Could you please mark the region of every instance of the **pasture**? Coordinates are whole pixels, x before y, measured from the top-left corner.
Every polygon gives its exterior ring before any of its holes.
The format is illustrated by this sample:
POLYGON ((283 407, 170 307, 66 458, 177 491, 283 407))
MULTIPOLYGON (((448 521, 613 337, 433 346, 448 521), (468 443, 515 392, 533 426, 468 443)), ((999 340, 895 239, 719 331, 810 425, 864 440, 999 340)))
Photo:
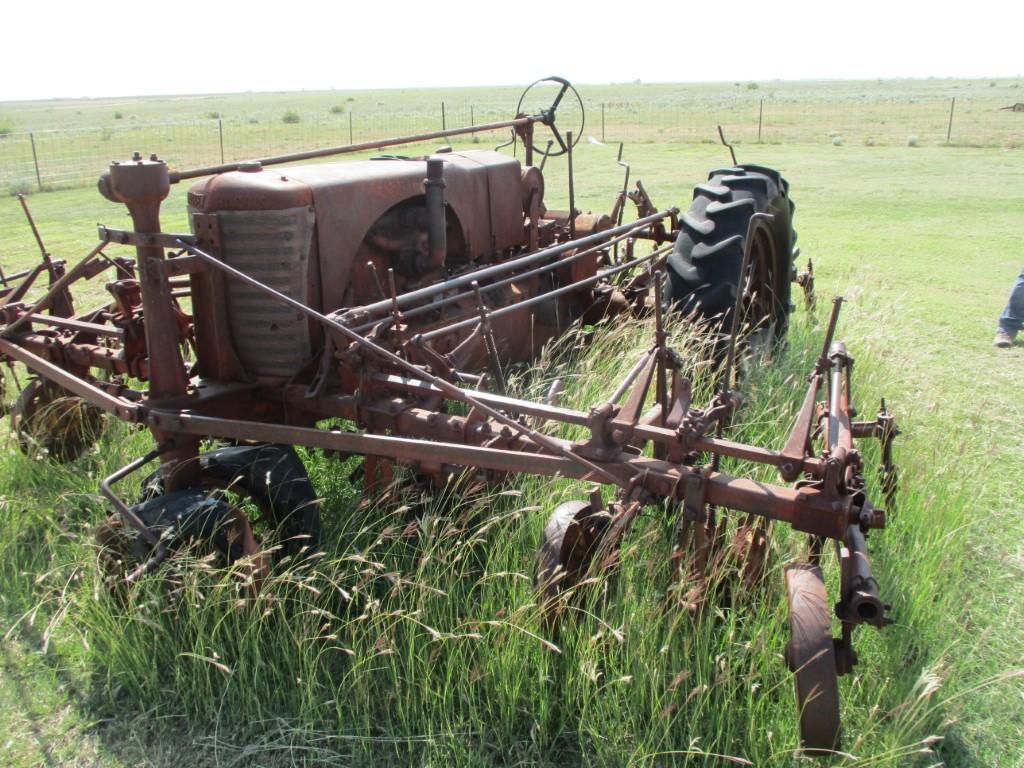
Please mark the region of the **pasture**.
MULTIPOLYGON (((305 454, 324 505, 325 556, 274 578, 256 602, 239 601, 231 577, 206 562, 176 562, 120 600, 103 584, 88 530, 108 513, 96 489, 101 478, 149 448, 149 437, 112 422, 96 451, 65 468, 23 458, 6 428, 0 436, 0 627, 3 633, 0 709, 0 762, 12 765, 627 765, 809 765, 797 753, 794 695, 781 657, 786 635, 782 566, 804 546, 803 538, 776 526, 767 581, 755 594, 734 594, 697 619, 665 603, 669 524, 652 514, 633 533, 607 603, 595 604, 558 638, 546 638, 530 586, 536 549, 547 514, 559 501, 580 494, 579 484, 523 478, 476 500, 444 493, 388 507, 360 506, 359 485, 348 482, 353 465, 305 454)), ((897 623, 883 631, 858 629, 859 666, 841 681, 846 752, 819 764, 850 766, 1017 766, 1024 762, 1024 410, 1020 401, 1024 347, 998 351, 990 346, 996 319, 1024 259, 1024 161, 1016 148, 811 143, 739 145, 739 160, 777 167, 790 181, 803 257, 813 257, 820 298, 848 297, 838 332, 856 358, 854 400, 869 415, 884 395, 904 431, 896 446, 903 487, 888 528, 870 536, 873 564, 897 623)), ((732 432, 780 448, 803 393, 803 377, 818 352, 821 325, 797 306, 787 349, 745 382, 746 404, 732 432)), ((578 350, 568 339, 516 378, 519 391, 538 394, 558 375, 569 383, 566 405, 585 408, 626 372, 653 331, 643 323, 601 329, 592 347, 578 350)), ((656 204, 684 206, 709 169, 729 165, 727 150, 711 143, 649 140, 627 145, 624 153, 656 204)), ((28 201, 53 254, 72 260, 92 246, 97 222, 124 227, 127 215, 89 188, 35 194, 28 201)), ((608 210, 622 181, 613 146, 581 142, 575 159, 577 204, 585 210, 608 210)), ((38 257, 15 198, 0 198, 0 263, 8 271, 38 257)), ((185 229, 185 188, 175 188, 164 206, 166 230, 185 229)), ((546 168, 548 206, 566 205, 564 162, 546 168)), ((303 94, 263 96, 269 116, 302 102, 303 94)), ((174 109, 173 101, 140 99, 131 113, 174 109)), ((683 351, 699 343, 681 323, 672 332, 683 351)), ((633 88, 604 86, 597 102, 633 88)), ((843 99, 842 86, 818 94, 843 99)), ((68 126, 85 117, 59 113, 68 126)))

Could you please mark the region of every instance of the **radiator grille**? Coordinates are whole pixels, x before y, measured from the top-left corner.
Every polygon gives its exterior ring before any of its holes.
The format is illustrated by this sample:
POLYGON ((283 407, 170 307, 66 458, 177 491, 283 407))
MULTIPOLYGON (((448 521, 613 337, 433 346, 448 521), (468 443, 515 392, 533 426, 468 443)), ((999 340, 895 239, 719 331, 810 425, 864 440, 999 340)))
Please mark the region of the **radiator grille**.
MULTIPOLYGON (((222 211, 217 214, 222 257, 226 263, 293 299, 305 302, 307 298, 309 265, 314 219, 313 211, 306 207, 273 211, 222 211)), ((311 355, 308 321, 302 314, 254 288, 229 278, 226 282, 227 310, 237 354, 247 372, 260 377, 291 377, 311 355)))

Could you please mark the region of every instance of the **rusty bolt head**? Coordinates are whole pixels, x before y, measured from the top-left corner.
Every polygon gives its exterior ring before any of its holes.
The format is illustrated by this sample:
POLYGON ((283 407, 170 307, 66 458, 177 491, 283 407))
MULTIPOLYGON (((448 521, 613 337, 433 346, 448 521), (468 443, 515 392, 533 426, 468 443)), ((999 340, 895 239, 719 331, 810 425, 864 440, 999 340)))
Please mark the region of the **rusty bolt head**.
POLYGON ((139 151, 135 151, 132 156, 132 160, 135 161, 141 161, 142 159, 141 153, 139 151))

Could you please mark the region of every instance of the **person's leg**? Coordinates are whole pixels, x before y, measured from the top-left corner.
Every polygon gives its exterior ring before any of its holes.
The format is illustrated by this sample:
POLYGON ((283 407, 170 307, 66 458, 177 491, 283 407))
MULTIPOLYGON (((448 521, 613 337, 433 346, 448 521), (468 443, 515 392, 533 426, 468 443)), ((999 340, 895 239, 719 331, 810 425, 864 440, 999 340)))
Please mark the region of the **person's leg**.
POLYGON ((1022 270, 1012 289, 1006 306, 998 321, 998 329, 994 344, 1003 347, 1010 346, 1018 332, 1024 327, 1024 270, 1022 270))
POLYGON ((999 319, 999 327, 1012 334, 1019 332, 1024 326, 1024 270, 1022 270, 1011 291, 1007 305, 999 319))

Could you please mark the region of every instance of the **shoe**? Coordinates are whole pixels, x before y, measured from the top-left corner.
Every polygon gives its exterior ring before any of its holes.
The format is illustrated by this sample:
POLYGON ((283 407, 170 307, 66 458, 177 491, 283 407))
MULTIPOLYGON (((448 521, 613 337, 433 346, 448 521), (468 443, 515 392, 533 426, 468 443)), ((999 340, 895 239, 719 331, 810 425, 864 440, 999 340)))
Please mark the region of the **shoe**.
POLYGON ((1008 348, 1013 346, 1016 333, 1012 333, 1000 328, 997 332, 993 341, 993 346, 999 348, 1008 348))

